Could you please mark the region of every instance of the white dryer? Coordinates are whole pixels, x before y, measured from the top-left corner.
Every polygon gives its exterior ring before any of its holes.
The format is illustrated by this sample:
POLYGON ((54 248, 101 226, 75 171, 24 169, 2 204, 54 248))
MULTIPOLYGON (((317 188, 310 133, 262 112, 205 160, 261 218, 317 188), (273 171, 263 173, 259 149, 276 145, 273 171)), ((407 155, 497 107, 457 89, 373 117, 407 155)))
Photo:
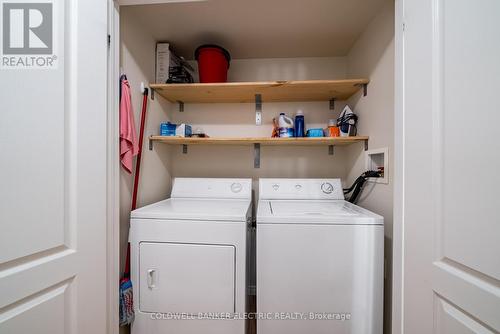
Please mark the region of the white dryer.
POLYGON ((234 316, 246 312, 247 241, 249 226, 251 222, 251 179, 215 179, 175 178, 170 198, 131 212, 130 242, 131 248, 131 277, 133 285, 135 317, 132 327, 132 334, 203 333, 224 334, 245 333, 245 322, 234 316))
POLYGON ((260 179, 257 219, 257 330, 258 334, 301 334, 305 333, 324 334, 383 334, 383 278, 384 263, 383 256, 384 234, 383 217, 377 215, 344 200, 340 179, 260 179))

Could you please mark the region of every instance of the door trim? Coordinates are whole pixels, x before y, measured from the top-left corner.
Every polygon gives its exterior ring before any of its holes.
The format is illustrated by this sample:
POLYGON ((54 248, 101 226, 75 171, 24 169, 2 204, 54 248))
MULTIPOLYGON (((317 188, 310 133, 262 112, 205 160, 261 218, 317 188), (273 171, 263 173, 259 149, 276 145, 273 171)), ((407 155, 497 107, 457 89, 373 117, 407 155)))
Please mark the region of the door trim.
POLYGON ((119 178, 120 166, 118 157, 119 153, 119 83, 117 78, 119 78, 119 5, 113 0, 108 0, 108 29, 109 41, 108 54, 107 113, 107 228, 107 285, 108 289, 107 294, 107 334, 119 334, 119 291, 118 286, 120 278, 120 237, 119 214, 119 178))
POLYGON ((395 80, 394 137, 394 171, 393 182, 394 186, 393 203, 393 256, 392 299, 392 319, 391 330, 392 334, 403 334, 404 330, 403 324, 404 306, 404 240, 404 169, 405 171, 404 158, 405 154, 404 149, 405 138, 404 129, 405 110, 404 109, 404 80, 405 76, 404 69, 404 0, 395 0, 395 80))

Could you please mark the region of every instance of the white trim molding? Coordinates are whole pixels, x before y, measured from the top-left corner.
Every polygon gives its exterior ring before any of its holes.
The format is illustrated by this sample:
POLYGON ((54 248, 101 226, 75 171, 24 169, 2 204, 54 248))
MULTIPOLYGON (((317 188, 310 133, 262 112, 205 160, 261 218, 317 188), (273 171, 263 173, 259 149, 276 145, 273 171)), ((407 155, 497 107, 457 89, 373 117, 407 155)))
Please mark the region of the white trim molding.
POLYGON ((119 6, 114 0, 108 0, 108 38, 109 43, 108 52, 107 115, 107 230, 107 277, 108 295, 107 308, 108 312, 107 317, 108 322, 107 331, 108 334, 119 334, 119 289, 120 271, 119 267, 120 261, 119 253, 120 239, 119 212, 119 124, 119 11, 119 6))
POLYGON ((393 267, 392 290, 392 334, 404 334, 404 328, 404 261, 404 172, 405 168, 404 149, 405 145, 404 126, 405 113, 404 112, 404 31, 406 29, 404 17, 404 0, 395 0, 395 90, 394 127, 394 175, 393 179, 394 185, 393 206, 393 267))

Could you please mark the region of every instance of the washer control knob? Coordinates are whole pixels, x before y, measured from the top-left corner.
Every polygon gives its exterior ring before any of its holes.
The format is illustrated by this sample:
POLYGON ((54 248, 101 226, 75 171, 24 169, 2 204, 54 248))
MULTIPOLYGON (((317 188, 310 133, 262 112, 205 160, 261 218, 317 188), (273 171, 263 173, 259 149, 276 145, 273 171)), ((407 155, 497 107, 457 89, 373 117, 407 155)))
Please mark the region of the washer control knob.
POLYGON ((279 184, 273 184, 272 187, 276 192, 279 188, 280 187, 279 184))
POLYGON ((295 186, 296 190, 301 190, 302 189, 302 185, 300 184, 296 184, 295 186))
POLYGON ((241 183, 236 183, 236 182, 231 184, 231 191, 234 193, 238 193, 242 191, 243 187, 241 183))
POLYGON ((333 192, 334 188, 332 184, 328 182, 324 182, 326 183, 322 183, 321 188, 322 192, 326 194, 331 194, 333 192))

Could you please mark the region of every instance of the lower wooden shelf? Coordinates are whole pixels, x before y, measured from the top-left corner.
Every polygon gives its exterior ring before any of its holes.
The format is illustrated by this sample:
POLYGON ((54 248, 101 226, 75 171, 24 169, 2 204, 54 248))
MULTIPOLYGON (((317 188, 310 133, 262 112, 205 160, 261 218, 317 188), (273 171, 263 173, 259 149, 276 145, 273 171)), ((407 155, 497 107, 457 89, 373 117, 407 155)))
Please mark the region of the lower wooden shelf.
POLYGON ((296 146, 328 146, 328 154, 334 155, 334 146, 347 145, 359 142, 364 142, 364 149, 368 150, 368 136, 336 137, 295 138, 281 138, 259 137, 240 138, 224 137, 196 138, 187 137, 157 136, 149 136, 149 149, 153 150, 153 142, 176 145, 182 145, 182 151, 185 155, 188 150, 188 145, 213 145, 254 146, 254 168, 260 168, 260 146, 275 146, 279 145, 296 146))
POLYGON ((365 142, 365 145, 370 137, 366 136, 338 137, 322 137, 286 138, 254 137, 242 138, 220 137, 201 138, 164 136, 150 136, 150 143, 154 142, 170 144, 191 145, 239 145, 241 146, 259 144, 264 146, 279 145, 313 146, 347 145, 359 142, 365 142))

